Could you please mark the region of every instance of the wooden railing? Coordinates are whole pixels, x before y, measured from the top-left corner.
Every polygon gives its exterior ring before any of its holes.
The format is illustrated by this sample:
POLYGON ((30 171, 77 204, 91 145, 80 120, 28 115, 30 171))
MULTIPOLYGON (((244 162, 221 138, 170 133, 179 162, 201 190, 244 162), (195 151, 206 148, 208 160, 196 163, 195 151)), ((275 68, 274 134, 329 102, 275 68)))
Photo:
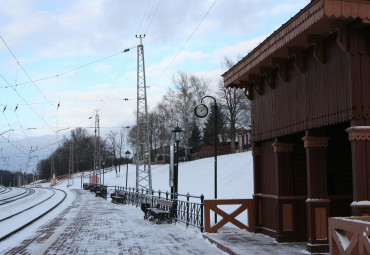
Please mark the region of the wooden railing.
POLYGON ((232 223, 233 224, 241 229, 245 229, 252 232, 253 231, 254 221, 253 199, 216 199, 214 200, 204 200, 205 225, 205 232, 214 233, 223 226, 228 223, 232 223), (218 209, 218 205, 240 205, 235 211, 229 214, 219 208, 218 209), (211 226, 211 222, 210 213, 211 211, 215 212, 223 218, 215 225, 211 226), (236 219, 237 216, 247 210, 248 214, 248 226, 236 219))
POLYGON ((360 255, 370 254, 370 217, 347 217, 345 218, 329 218, 329 234, 330 254, 337 255, 357 254, 360 255))

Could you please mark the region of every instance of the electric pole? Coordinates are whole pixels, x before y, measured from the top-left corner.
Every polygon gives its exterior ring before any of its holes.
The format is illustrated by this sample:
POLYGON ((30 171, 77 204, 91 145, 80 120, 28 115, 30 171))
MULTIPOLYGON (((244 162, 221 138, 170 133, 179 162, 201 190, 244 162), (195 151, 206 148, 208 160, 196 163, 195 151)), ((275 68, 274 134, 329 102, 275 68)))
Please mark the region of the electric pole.
POLYGON ((142 188, 151 191, 152 189, 151 164, 151 156, 149 138, 149 132, 147 108, 146 80, 145 75, 144 51, 144 47, 142 43, 142 38, 145 38, 145 35, 135 36, 140 39, 140 43, 137 47, 137 123, 136 146, 136 189, 142 188))
POLYGON ((51 160, 51 186, 55 185, 54 184, 55 174, 54 162, 54 159, 52 156, 50 160, 51 160))
POLYGON ((100 128, 99 109, 95 109, 95 138, 94 157, 94 172, 93 177, 94 175, 94 183, 98 183, 97 180, 97 172, 98 168, 100 171, 101 167, 100 150, 100 128))
POLYGON ((70 144, 70 148, 69 165, 69 173, 68 186, 73 185, 74 183, 73 179, 74 169, 73 170, 74 166, 73 151, 73 141, 71 141, 70 144), (71 179, 71 183, 70 185, 70 181, 71 179))

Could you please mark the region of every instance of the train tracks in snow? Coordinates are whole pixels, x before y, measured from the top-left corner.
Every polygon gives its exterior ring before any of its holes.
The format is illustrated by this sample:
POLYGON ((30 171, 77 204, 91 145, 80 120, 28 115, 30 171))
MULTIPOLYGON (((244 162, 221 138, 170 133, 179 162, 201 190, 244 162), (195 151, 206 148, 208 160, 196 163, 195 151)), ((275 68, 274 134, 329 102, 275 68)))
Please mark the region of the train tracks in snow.
POLYGON ((0 241, 2 241, 25 228, 50 212, 64 201, 67 196, 66 192, 58 189, 42 188, 12 188, 12 190, 6 193, 0 193, 0 241))

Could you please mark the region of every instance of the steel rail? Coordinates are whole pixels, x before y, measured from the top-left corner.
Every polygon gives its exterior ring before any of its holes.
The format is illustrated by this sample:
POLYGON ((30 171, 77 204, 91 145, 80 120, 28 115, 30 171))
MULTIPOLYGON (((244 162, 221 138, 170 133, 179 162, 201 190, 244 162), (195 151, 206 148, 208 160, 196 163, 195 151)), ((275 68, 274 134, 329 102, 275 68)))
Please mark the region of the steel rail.
POLYGON ((35 190, 33 189, 27 189, 29 188, 25 189, 24 188, 25 192, 8 198, 2 199, 0 199, 0 206, 5 204, 10 203, 15 201, 26 197, 31 195, 35 193, 35 190), (14 197, 16 199, 13 199, 14 197), (11 200, 8 199, 12 199, 13 200, 11 200), (10 200, 9 201, 8 201, 6 200, 10 200), (22 197, 19 197, 20 196, 22 197))
POLYGON ((51 190, 53 191, 53 194, 48 197, 40 202, 34 205, 32 205, 32 206, 18 212, 12 215, 6 217, 2 219, 0 219, 0 222, 4 221, 13 217, 20 214, 37 206, 45 202, 51 198, 55 195, 55 190, 51 190))
POLYGON ((2 237, 0 237, 0 242, 1 242, 13 235, 27 227, 43 217, 49 213, 57 207, 64 201, 67 196, 67 194, 65 191, 58 189, 54 189, 57 190, 62 191, 64 194, 64 196, 62 200, 39 216, 35 218, 27 223, 23 225, 11 232, 2 237))

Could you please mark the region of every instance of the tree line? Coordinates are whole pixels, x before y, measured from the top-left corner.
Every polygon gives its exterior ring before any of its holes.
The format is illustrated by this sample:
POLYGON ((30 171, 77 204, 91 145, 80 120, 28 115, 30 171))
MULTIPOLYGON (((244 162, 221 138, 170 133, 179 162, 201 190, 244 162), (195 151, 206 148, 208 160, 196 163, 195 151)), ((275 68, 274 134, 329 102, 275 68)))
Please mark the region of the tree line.
POLYGON ((33 174, 21 172, 13 172, 6 170, 0 170, 0 186, 7 186, 7 187, 11 186, 15 187, 16 186, 20 186, 31 183, 32 182, 34 177, 33 174))
POLYGON ((102 167, 108 167, 112 166, 116 167, 126 162, 126 158, 123 158, 122 153, 124 138, 124 132, 123 127, 120 133, 120 140, 116 141, 116 132, 111 131, 105 139, 91 134, 84 128, 79 127, 71 131, 69 138, 64 137, 63 140, 56 150, 48 157, 39 161, 37 164, 36 168, 39 178, 44 179, 49 179, 52 175, 52 171, 58 176, 68 174, 71 168, 75 172, 80 172, 92 170, 94 169, 94 153, 96 144, 99 144, 101 163, 102 167), (71 148, 73 148, 72 152, 73 154, 73 162, 70 161, 71 153, 71 148), (74 147, 70 147, 72 143, 74 147))

